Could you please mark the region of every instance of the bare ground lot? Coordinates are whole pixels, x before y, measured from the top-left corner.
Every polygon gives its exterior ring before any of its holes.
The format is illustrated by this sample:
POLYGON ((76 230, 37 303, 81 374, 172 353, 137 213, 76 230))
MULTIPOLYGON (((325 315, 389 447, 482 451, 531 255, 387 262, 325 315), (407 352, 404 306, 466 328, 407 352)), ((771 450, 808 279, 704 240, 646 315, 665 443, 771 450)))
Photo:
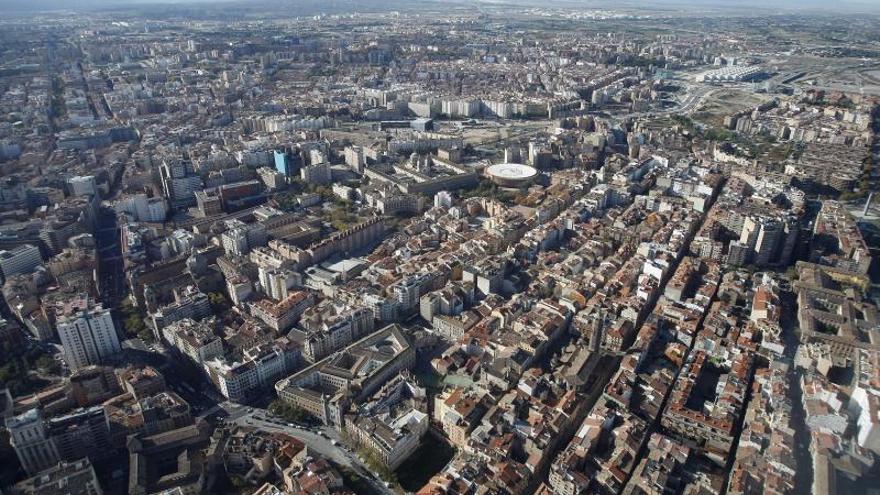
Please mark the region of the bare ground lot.
POLYGON ((769 96, 765 94, 755 93, 747 89, 735 88, 724 88, 715 91, 708 95, 693 115, 693 119, 702 123, 712 126, 721 126, 725 116, 755 107, 769 100, 769 96))

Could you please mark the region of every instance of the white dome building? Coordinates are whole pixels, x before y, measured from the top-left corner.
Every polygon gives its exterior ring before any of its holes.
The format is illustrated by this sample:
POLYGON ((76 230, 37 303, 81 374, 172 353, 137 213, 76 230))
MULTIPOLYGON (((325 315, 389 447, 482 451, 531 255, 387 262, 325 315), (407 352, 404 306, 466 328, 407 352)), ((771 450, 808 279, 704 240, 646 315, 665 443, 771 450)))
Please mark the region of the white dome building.
POLYGON ((524 187, 529 185, 534 181, 538 174, 537 169, 528 165, 513 163, 502 163, 489 166, 485 171, 485 175, 493 182, 502 187, 524 187))

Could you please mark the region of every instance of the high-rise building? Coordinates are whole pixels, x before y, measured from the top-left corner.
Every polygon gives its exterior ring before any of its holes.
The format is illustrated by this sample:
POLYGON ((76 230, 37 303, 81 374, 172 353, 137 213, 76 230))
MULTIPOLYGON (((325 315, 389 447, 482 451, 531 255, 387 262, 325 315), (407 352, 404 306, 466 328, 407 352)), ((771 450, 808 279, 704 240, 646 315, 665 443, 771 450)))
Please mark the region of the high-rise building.
POLYGON ((56 326, 68 364, 73 371, 92 364, 101 364, 122 351, 110 311, 93 302, 87 294, 82 294, 61 305, 56 309, 56 326))
POLYGON ((752 263, 760 267, 773 265, 781 262, 786 264, 790 257, 797 234, 796 228, 790 220, 768 217, 748 217, 744 219, 740 235, 739 244, 748 248, 748 253, 744 261, 746 263, 752 263))
POLYGON ((756 239, 754 250, 755 254, 754 263, 759 266, 764 266, 768 265, 774 260, 784 233, 782 224, 778 221, 774 219, 770 219, 761 223, 760 230, 756 239))
POLYGON ((729 249, 727 257, 727 264, 734 266, 743 266, 747 264, 750 252, 748 244, 745 244, 738 241, 732 241, 729 246, 729 249))
POLYGON ((27 473, 32 475, 57 464, 60 459, 54 444, 47 436, 43 420, 38 409, 32 409, 24 413, 6 420, 6 427, 9 432, 11 445, 15 450, 20 463, 27 473))
POLYGON ((261 223, 244 224, 243 222, 237 222, 220 236, 225 253, 238 256, 243 256, 249 253, 251 249, 260 246, 264 246, 268 240, 266 229, 261 223))
POLYGON ((301 168, 300 172, 303 181, 309 184, 324 185, 331 183, 332 179, 332 171, 329 163, 318 163, 301 168))
POLYGON ((194 173, 192 164, 189 160, 183 159, 163 162, 160 168, 160 175, 164 194, 173 209, 183 208, 195 205, 196 201, 195 192, 202 189, 203 185, 200 177, 194 173))
POLYGON ((0 251, 0 271, 5 279, 12 275, 31 272, 43 262, 39 248, 30 244, 25 244, 9 250, 0 251))
POLYGON ((275 269, 268 267, 260 267, 259 272, 259 277, 261 285, 265 294, 277 301, 285 299, 289 294, 289 289, 301 284, 301 279, 295 271, 283 269, 275 269))
POLYGON ((219 195, 204 191, 195 191, 195 196, 198 209, 203 217, 209 217, 219 215, 223 213, 222 201, 219 195))
POLYGON ((147 198, 144 194, 135 195, 132 203, 132 207, 135 212, 136 216, 135 220, 143 222, 163 222, 166 218, 168 209, 165 201, 161 198, 147 198))
POLYGON ((76 409, 64 415, 51 418, 46 421, 46 429, 47 435, 54 445, 60 458, 69 461, 87 457, 93 460, 104 459, 113 454, 110 438, 110 432, 105 409, 102 405, 76 409))
POLYGON ((299 160, 297 155, 288 152, 275 150, 273 155, 275 168, 277 171, 287 177, 293 176, 296 172, 299 166, 299 160))
POLYGON ((63 251, 68 245, 68 240, 77 235, 87 232, 86 223, 77 218, 66 217, 61 219, 54 219, 45 221, 38 235, 39 239, 44 243, 49 255, 54 255, 63 251))
POLYGON ((360 146, 349 146, 344 149, 345 155, 345 162, 351 169, 357 173, 363 173, 366 162, 364 149, 360 146))
POLYGON ((94 176, 75 176, 68 179, 68 189, 71 196, 81 196, 98 195, 98 190, 94 176))
POLYGON ((221 236, 221 241, 225 252, 230 255, 242 256, 246 254, 249 250, 247 239, 247 233, 245 227, 237 227, 224 232, 221 236))
POLYGON ((429 291, 434 278, 429 274, 418 274, 406 277, 391 287, 391 291, 394 297, 403 311, 409 311, 418 305, 420 297, 429 291))
POLYGON ((283 188, 286 184, 286 176, 282 173, 274 169, 267 167, 262 167, 257 170, 258 176, 265 186, 271 191, 283 188))
POLYGON ((454 199, 451 193, 447 191, 441 191, 436 193, 434 197, 434 206, 439 207, 450 208, 454 203, 454 199))

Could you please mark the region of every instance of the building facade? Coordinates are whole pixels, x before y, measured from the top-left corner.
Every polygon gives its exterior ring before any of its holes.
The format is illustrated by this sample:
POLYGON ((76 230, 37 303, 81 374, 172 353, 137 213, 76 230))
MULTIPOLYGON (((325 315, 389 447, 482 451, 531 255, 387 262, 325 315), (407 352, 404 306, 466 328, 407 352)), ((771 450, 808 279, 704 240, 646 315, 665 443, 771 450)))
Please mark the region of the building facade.
POLYGON ((99 304, 94 304, 87 295, 82 295, 65 304, 56 312, 56 321, 57 331, 64 350, 64 354, 68 364, 73 371, 89 365, 104 363, 118 355, 121 351, 117 333, 110 311, 104 308, 99 304))

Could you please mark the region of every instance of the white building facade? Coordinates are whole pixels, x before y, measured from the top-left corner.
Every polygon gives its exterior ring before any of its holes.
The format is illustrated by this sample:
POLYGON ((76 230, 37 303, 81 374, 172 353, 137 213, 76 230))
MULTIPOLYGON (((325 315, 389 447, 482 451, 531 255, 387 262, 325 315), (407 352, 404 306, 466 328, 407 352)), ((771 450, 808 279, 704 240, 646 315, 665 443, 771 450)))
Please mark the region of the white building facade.
POLYGON ((64 316, 57 318, 57 329, 64 351, 65 357, 72 371, 89 365, 102 363, 115 356, 121 352, 121 348, 110 311, 99 305, 89 305, 64 316))

